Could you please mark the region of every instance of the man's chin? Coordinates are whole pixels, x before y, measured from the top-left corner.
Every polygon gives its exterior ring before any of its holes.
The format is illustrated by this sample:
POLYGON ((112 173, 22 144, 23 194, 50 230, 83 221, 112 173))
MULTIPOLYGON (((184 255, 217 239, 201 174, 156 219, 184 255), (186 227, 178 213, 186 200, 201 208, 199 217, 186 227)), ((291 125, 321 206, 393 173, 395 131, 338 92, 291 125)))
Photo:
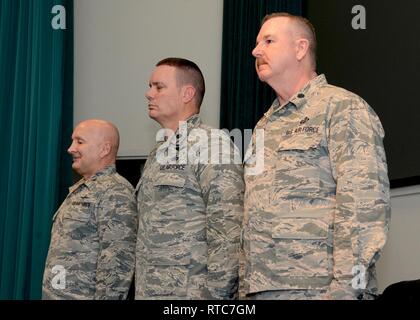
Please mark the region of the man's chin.
POLYGON ((258 76, 260 81, 265 82, 266 82, 266 81, 268 77, 264 75, 259 73, 258 76))
POLYGON ((75 172, 80 173, 78 172, 80 168, 79 167, 78 163, 77 162, 73 162, 72 164, 72 168, 75 172))
POLYGON ((261 81, 266 82, 266 81, 269 76, 268 72, 267 72, 263 70, 259 71, 257 71, 257 74, 260 80, 261 81))
POLYGON ((155 120, 156 116, 156 111, 152 109, 153 110, 149 110, 148 114, 151 119, 155 120))

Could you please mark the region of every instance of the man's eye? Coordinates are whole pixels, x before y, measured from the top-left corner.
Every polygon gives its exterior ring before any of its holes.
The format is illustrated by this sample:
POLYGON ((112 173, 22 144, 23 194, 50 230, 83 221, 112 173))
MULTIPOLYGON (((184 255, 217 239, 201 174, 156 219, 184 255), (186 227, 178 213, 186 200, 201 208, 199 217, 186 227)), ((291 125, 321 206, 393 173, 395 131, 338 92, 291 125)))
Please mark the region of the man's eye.
POLYGON ((274 41, 270 39, 266 39, 265 42, 266 44, 270 44, 274 41))

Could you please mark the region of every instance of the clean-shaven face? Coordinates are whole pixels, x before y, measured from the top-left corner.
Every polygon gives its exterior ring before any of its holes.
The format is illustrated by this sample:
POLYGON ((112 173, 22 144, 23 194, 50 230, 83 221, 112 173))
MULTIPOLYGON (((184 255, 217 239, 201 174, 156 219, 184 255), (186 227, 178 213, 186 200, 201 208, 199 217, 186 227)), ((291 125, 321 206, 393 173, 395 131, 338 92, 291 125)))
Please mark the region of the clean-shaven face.
POLYGON ((88 123, 80 123, 74 130, 72 136, 72 142, 67 152, 72 155, 73 159, 72 168, 79 174, 87 179, 96 173, 99 167, 99 162, 101 158, 101 150, 102 142, 100 133, 96 127, 88 123))
POLYGON ((145 95, 148 101, 148 105, 149 117, 155 120, 162 126, 176 119, 182 105, 181 93, 181 89, 178 88, 176 76, 176 68, 171 66, 162 65, 157 67, 156 67, 151 76, 149 82, 149 89, 145 95))

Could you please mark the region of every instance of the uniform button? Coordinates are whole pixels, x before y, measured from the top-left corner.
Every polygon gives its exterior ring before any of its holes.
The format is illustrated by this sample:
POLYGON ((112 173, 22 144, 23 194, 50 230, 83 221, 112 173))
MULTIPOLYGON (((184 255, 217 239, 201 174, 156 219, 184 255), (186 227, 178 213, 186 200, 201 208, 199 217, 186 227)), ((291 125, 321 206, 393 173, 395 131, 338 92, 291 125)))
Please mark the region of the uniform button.
POLYGON ((357 297, 358 300, 363 300, 363 296, 364 298, 363 294, 359 294, 357 297))
POLYGON ((176 139, 178 139, 182 136, 180 134, 176 134, 176 139))
POLYGON ((300 93, 296 96, 299 98, 303 98, 306 96, 302 93, 300 93))

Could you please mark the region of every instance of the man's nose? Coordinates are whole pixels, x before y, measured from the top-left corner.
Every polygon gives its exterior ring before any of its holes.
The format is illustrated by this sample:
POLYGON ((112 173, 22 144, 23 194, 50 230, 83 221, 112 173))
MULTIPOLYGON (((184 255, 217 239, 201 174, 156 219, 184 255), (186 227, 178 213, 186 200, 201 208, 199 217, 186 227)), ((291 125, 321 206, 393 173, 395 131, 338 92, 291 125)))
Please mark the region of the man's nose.
POLYGON ((67 151, 70 155, 71 154, 75 152, 74 142, 72 142, 67 151))
POLYGON ((147 90, 145 94, 146 99, 150 101, 152 98, 152 88, 151 88, 147 90))
POLYGON ((262 56, 261 55, 261 49, 259 44, 257 45, 256 45, 254 49, 252 51, 252 55, 257 58, 258 57, 262 56))

